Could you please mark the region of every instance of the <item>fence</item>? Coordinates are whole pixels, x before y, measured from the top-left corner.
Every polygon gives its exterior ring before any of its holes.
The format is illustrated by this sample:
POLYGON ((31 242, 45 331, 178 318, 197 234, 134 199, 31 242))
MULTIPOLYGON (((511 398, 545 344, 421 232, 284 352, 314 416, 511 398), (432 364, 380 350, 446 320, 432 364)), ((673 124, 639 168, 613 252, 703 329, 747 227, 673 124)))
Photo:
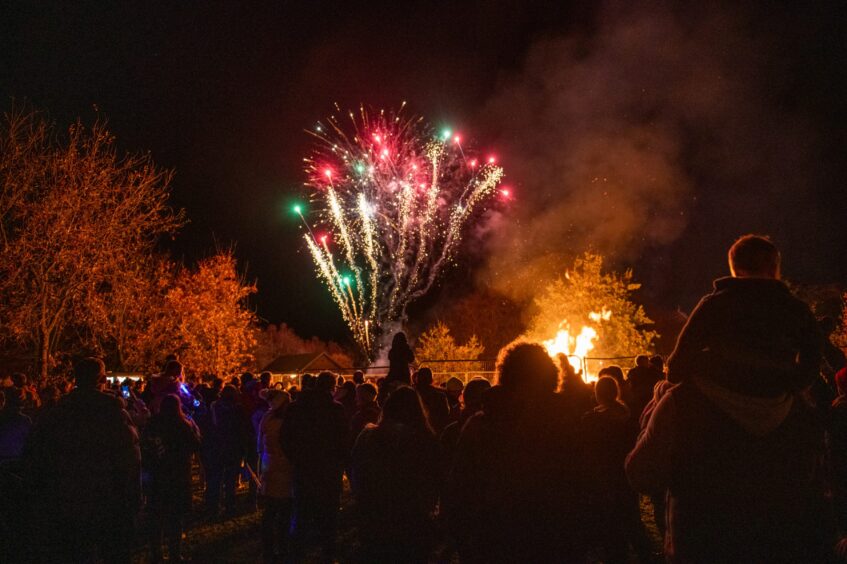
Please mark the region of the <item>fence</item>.
MULTIPOLYGON (((452 377, 460 378, 465 384, 474 377, 481 377, 490 380, 494 379, 496 358, 478 359, 423 360, 419 362, 419 366, 426 366, 432 369, 435 382, 440 384, 452 377)), ((605 366, 618 365, 625 371, 635 365, 636 355, 616 357, 581 357, 571 354, 568 359, 575 359, 584 374, 596 375, 605 366)), ((389 366, 371 366, 369 367, 351 368, 343 369, 338 372, 343 376, 350 377, 357 370, 362 371, 367 379, 375 379, 387 375, 389 366)))

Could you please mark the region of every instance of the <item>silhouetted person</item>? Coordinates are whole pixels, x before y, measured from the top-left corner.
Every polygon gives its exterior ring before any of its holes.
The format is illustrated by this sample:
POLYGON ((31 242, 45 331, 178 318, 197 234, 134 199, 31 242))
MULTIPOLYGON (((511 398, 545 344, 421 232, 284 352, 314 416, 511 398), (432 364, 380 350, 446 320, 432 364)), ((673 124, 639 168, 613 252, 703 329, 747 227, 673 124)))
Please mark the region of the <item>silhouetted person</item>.
POLYGON ((626 384, 623 371, 621 367, 616 365, 609 365, 611 366, 603 367, 598 373, 598 377, 605 376, 609 376, 616 380, 622 392, 626 389, 626 384))
POLYGON ((634 487, 645 494, 668 490, 668 520, 665 540, 666 556, 673 562, 825 562, 827 537, 833 533, 816 467, 823 451, 823 433, 816 418, 796 393, 816 379, 820 358, 820 335, 812 313, 779 282, 779 253, 767 238, 747 235, 735 242, 728 255, 733 278, 717 280, 714 292, 702 300, 684 328, 669 363, 668 380, 682 383, 667 390, 655 407, 626 464, 627 476, 634 487))
POLYGON ((448 466, 452 465, 453 456, 460 437, 461 431, 467 421, 483 408, 483 397, 486 391, 491 388, 490 382, 484 378, 476 377, 471 380, 464 389, 462 395, 462 407, 459 419, 450 423, 442 432, 440 436, 440 440, 444 454, 444 459, 448 466))
POLYGON ((204 441, 210 441, 211 452, 210 467, 206 469, 207 479, 207 490, 206 494, 207 508, 214 516, 219 510, 221 489, 224 495, 224 515, 231 516, 235 511, 237 481, 248 443, 252 436, 249 422, 244 412, 237 389, 231 385, 225 385, 219 399, 211 405, 211 434, 205 437, 204 441))
POLYGON ((284 414, 291 400, 287 392, 267 388, 261 393, 271 408, 264 414, 259 426, 258 441, 258 450, 260 457, 260 466, 261 486, 259 491, 264 503, 264 509, 262 515, 262 534, 263 562, 268 563, 281 561, 287 553, 292 504, 292 468, 282 449, 281 434, 284 414))
POLYGON ((602 376, 594 386, 597 406, 583 416, 579 428, 579 437, 590 498, 589 512, 593 523, 594 543, 605 550, 605 562, 627 562, 630 543, 635 548, 641 561, 648 561, 650 557, 649 541, 641 523, 638 495, 629 487, 624 470, 624 460, 634 445, 638 428, 631 415, 629 408, 623 403, 617 381, 608 376, 602 376))
POLYGON ((351 485, 358 512, 363 549, 362 562, 426 562, 434 540, 433 516, 442 483, 442 464, 439 445, 429 425, 418 395, 411 388, 403 386, 394 391, 386 401, 379 424, 367 426, 360 434, 353 449, 351 465, 351 485))
POLYGON ((557 360, 559 364, 561 377, 560 390, 559 390, 563 406, 571 415, 576 420, 580 419, 583 415, 594 407, 594 394, 591 386, 582 379, 581 373, 578 373, 570 363, 567 356, 561 353, 557 355, 557 360))
POLYGON ((664 358, 660 355, 655 355, 650 358, 649 363, 651 367, 653 367, 656 371, 660 373, 662 379, 664 379, 665 375, 664 358))
POLYGON ((295 558, 301 555, 304 544, 313 538, 323 549, 327 558, 331 558, 334 552, 337 514, 342 486, 342 475, 349 452, 349 432, 343 406, 331 399, 336 379, 331 372, 321 372, 315 382, 314 389, 302 391, 297 398, 288 408, 284 417, 281 437, 283 449, 294 470, 294 542, 295 558))
POLYGON ((847 531, 847 368, 842 368, 836 373, 834 378, 838 394, 832 403, 828 436, 829 457, 831 462, 832 471, 833 493, 838 526, 840 531, 847 531))
POLYGON ((23 406, 25 402, 25 394, 22 389, 13 387, 5 389, 4 396, 4 404, 0 410, 0 462, 20 460, 26 441, 32 428, 32 419, 23 413, 23 406))
POLYGON ((501 350, 497 364, 498 385, 486 392, 483 411, 471 417, 463 429, 451 474, 450 493, 445 505, 464 562, 576 562, 583 554, 579 537, 585 522, 577 464, 573 421, 562 413, 560 402, 555 392, 559 372, 542 345, 517 341, 501 350))
POLYGON ((183 378, 183 366, 178 360, 173 359, 166 362, 163 372, 152 377, 148 386, 149 394, 147 398, 143 398, 145 402, 152 414, 158 413, 160 403, 165 396, 170 395, 180 395, 179 385, 183 378))
POLYGON ((339 385, 333 398, 344 407, 345 416, 348 422, 350 422, 357 409, 356 406, 356 385, 351 381, 345 381, 339 385))
POLYGON ((352 381, 358 386, 365 383, 364 373, 362 371, 358 370, 354 372, 352 377, 352 381))
POLYGON ((58 406, 38 422, 27 445, 30 487, 36 495, 36 513, 43 521, 43 540, 46 549, 45 562, 88 562, 97 556, 107 562, 129 562, 132 545, 127 539, 133 539, 133 520, 140 506, 140 458, 137 433, 117 398, 98 389, 105 380, 105 367, 100 359, 88 358, 77 363, 74 369, 76 388, 59 402, 58 406))
POLYGON ((386 379, 390 383, 411 384, 411 379, 410 366, 415 360, 414 354, 408 343, 405 333, 399 332, 394 335, 391 347, 388 354, 389 362, 389 371, 386 379))
POLYGON ((460 398, 464 389, 464 383, 459 378, 452 376, 444 383, 444 388, 447 398, 449 410, 450 421, 458 421, 461 413, 461 403, 460 398))
POLYGON ((819 376, 822 340, 817 321, 806 304, 793 296, 785 284, 780 281, 780 253, 768 238, 746 234, 735 242, 729 252, 730 276, 714 281, 714 291, 703 298, 691 314, 681 332, 674 351, 668 361, 668 380, 675 383, 701 376, 726 389, 739 393, 762 397, 774 397, 782 393, 803 390, 819 376))
POLYGON ((381 412, 380 408, 376 401, 377 393, 376 389, 372 384, 366 383, 358 386, 356 390, 356 400, 357 410, 351 421, 351 439, 350 444, 354 444, 359 434, 366 425, 371 423, 375 424, 378 420, 381 412))
POLYGON ((644 408, 653 396, 653 389, 656 383, 663 378, 663 373, 651 364, 650 359, 647 355, 640 355, 636 357, 636 366, 630 369, 627 374, 626 383, 629 391, 627 404, 632 412, 633 417, 637 420, 640 416, 644 408))
POLYGON ((446 393, 440 389, 433 386, 433 373, 428 367, 424 367, 415 372, 415 389, 420 397, 426 411, 430 425, 435 433, 439 435, 449 421, 449 408, 446 393))
POLYGON ((162 545, 163 535, 167 545, 170 562, 182 559, 182 536, 185 516, 190 513, 192 501, 191 479, 192 475, 192 455, 200 450, 200 432, 196 425, 184 415, 179 397, 170 394, 161 400, 159 413, 151 418, 143 436, 143 466, 151 476, 150 493, 148 503, 151 555, 154 562, 162 561, 162 545))

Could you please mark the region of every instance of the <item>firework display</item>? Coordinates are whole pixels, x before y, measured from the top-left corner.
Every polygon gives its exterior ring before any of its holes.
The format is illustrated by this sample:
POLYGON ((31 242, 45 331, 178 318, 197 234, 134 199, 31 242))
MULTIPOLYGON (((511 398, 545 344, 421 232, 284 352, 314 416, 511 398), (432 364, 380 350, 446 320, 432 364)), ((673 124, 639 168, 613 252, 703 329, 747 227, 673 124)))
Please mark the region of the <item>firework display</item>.
POLYGON ((333 115, 309 132, 318 140, 313 154, 305 160, 314 213, 308 220, 303 205, 293 208, 308 230, 304 237, 316 267, 318 276, 326 285, 357 342, 370 358, 377 350, 381 333, 389 324, 405 320, 407 305, 428 292, 446 266, 454 262, 467 226, 479 220, 496 195, 509 200, 512 192, 499 186, 504 173, 493 155, 476 155, 463 145, 461 136, 447 128, 436 132, 420 118, 403 116, 402 110, 396 113, 381 111, 370 114, 363 108, 341 121, 333 115))

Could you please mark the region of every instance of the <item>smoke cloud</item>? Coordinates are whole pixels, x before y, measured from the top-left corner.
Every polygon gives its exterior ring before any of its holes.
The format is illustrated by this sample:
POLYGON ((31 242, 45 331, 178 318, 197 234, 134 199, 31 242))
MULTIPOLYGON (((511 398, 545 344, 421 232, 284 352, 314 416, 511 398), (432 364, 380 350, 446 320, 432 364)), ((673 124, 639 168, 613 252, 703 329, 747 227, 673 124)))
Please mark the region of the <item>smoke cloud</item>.
POLYGON ((695 223, 698 229, 713 229, 717 237, 756 229, 776 230, 792 206, 804 201, 811 180, 811 136, 803 119, 783 108, 774 91, 782 78, 772 64, 774 38, 755 30, 743 16, 725 10, 681 13, 645 6, 603 9, 591 34, 541 39, 532 44, 519 71, 502 78, 496 93, 484 107, 480 121, 489 125, 501 148, 508 179, 515 187, 516 201, 489 224, 490 259, 484 273, 486 283, 521 300, 531 296, 544 278, 560 275, 569 258, 589 248, 621 263, 633 264, 645 250, 670 245, 695 223))

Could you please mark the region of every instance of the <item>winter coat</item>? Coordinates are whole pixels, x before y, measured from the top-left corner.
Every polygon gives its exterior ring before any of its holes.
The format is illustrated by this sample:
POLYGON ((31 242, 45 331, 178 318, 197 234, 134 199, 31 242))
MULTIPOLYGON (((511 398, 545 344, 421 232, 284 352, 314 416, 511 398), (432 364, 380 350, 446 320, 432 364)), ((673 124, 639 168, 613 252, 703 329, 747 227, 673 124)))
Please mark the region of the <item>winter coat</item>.
POLYGON ((291 465, 282 449, 281 436, 283 417, 274 410, 269 410, 263 416, 259 426, 257 447, 260 458, 260 474, 261 486, 259 493, 266 496, 278 499, 286 499, 291 497, 293 472, 291 465))
POLYGON ((328 392, 317 390, 308 390, 300 393, 297 398, 288 407, 284 416, 282 430, 280 437, 283 451, 292 465, 294 472, 295 489, 307 495, 312 493, 328 495, 341 492, 341 478, 349 453, 349 433, 343 406, 334 400, 328 392))
POLYGON ((16 460, 20 458, 23 452, 24 446, 32 427, 32 422, 30 418, 22 413, 19 408, 7 408, 0 410, 0 462, 7 460, 16 460))
POLYGON ((143 435, 142 444, 143 463, 145 470, 151 474, 151 501, 155 504, 178 508, 181 512, 188 512, 191 506, 192 455, 199 451, 201 442, 200 432, 194 421, 165 418, 160 414, 151 419, 143 435))
POLYGON ((758 398, 743 396, 699 379, 670 388, 657 404, 647 425, 626 461, 626 473, 633 487, 644 493, 668 490, 667 525, 665 552, 670 562, 698 563, 727 562, 824 562, 827 536, 834 531, 828 520, 817 465, 822 453, 822 431, 807 407, 788 393, 776 398, 758 398))
POLYGON ((831 467, 833 491, 839 530, 847 530, 847 396, 841 395, 833 401, 829 417, 829 427, 827 435, 829 459, 831 467))
POLYGON ((124 520, 135 514, 140 505, 140 456, 137 432, 119 399, 93 389, 77 388, 61 399, 57 406, 41 418, 31 434, 25 450, 25 457, 30 468, 31 490, 37 493, 45 511, 59 519, 70 518, 81 520, 124 520))
POLYGON ((351 420, 351 437, 350 444, 354 444, 360 432, 369 424, 376 424, 379 419, 381 411, 376 402, 371 402, 360 407, 353 416, 351 420))
POLYGON ((392 382, 396 381, 405 384, 410 384, 411 380, 410 365, 414 362, 415 358, 413 351, 408 344, 404 343, 391 348, 388 355, 389 359, 389 371, 385 381, 392 382))
POLYGON ((251 425, 243 410, 241 405, 223 399, 219 399, 211 405, 212 434, 209 438, 212 442, 212 458, 215 463, 225 466, 239 466, 248 448, 253 448, 251 425))
POLYGON ((463 555, 473 555, 478 562, 556 562, 577 561, 582 555, 581 529, 585 522, 584 493, 576 457, 575 422, 563 411, 559 396, 553 393, 523 398, 496 385, 486 393, 484 409, 469 419, 463 428, 456 452, 444 506, 463 555))
POLYGON ((627 407, 621 403, 606 407, 598 406, 584 415, 579 426, 580 451, 586 474, 586 481, 593 497, 604 499, 631 491, 624 472, 624 460, 634 446, 638 430, 627 407))
POLYGON ((419 530, 422 524, 428 522, 435 508, 442 485, 442 466, 440 448, 434 436, 428 433, 420 432, 394 421, 384 421, 377 425, 369 425, 360 434, 352 451, 351 466, 351 486, 358 511, 370 527, 385 531, 390 530, 407 537, 419 530))
POLYGON ((430 424, 438 435, 450 421, 450 408, 448 403, 447 396, 445 392, 431 385, 419 386, 415 388, 426 410, 430 424))
POLYGON ((181 398, 179 386, 179 382, 172 378, 157 374, 152 376, 148 388, 150 392, 150 397, 144 400, 152 414, 158 413, 161 402, 163 398, 169 395, 175 395, 181 398))
POLYGON ((655 384, 664 378, 663 373, 651 367, 636 366, 628 371, 626 381, 626 388, 628 388, 628 400, 627 404, 630 409, 632 415, 635 419, 639 418, 645 407, 652 397, 655 384))
POLYGON ((668 380, 675 383, 698 376, 708 378, 723 387, 749 396, 774 397, 784 392, 798 391, 810 385, 818 376, 821 359, 822 337, 816 320, 806 304, 794 297, 782 282, 772 279, 746 278, 722 278, 714 282, 714 291, 703 298, 690 316, 679 336, 676 347, 668 362, 668 380))

